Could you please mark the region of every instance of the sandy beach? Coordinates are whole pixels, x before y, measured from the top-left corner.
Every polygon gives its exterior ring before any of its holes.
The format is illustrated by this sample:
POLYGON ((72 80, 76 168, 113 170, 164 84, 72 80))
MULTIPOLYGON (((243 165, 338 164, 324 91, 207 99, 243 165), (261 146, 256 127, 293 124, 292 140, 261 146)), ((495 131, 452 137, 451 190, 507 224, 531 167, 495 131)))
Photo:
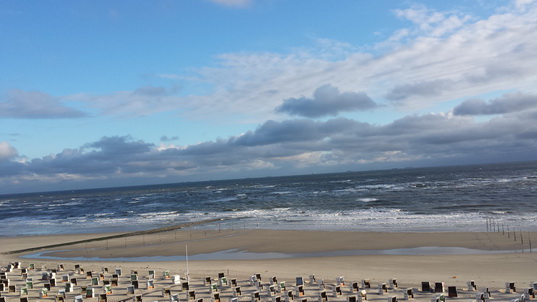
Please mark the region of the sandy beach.
MULTIPOLYGON (((369 290, 368 300, 385 300, 393 295, 403 299, 403 289, 412 288, 416 289, 416 299, 427 301, 439 293, 421 293, 421 282, 444 282, 447 296, 447 286, 456 286, 460 297, 451 299, 474 300, 476 292, 467 292, 467 281, 474 280, 478 289, 487 287, 493 292, 491 300, 508 301, 519 297, 532 281, 537 281, 536 267, 537 253, 529 253, 529 238, 535 237, 537 233, 518 234, 517 242, 512 235, 490 232, 408 233, 292 231, 280 230, 237 229, 233 230, 182 230, 142 236, 136 236, 69 245, 40 251, 45 256, 60 257, 64 259, 38 259, 20 258, 24 254, 5 254, 10 251, 100 237, 106 234, 60 235, 55 236, 9 237, 0 239, 0 266, 20 261, 23 267, 33 262, 36 268, 56 268, 60 262, 75 276, 74 268, 76 263, 87 271, 102 272, 103 266, 113 270, 119 266, 124 272, 137 271, 145 278, 149 269, 156 271, 158 276, 167 270, 184 278, 187 271, 187 262, 183 259, 187 251, 189 256, 188 269, 192 286, 198 286, 198 293, 207 300, 212 296, 202 284, 206 275, 216 279, 219 273, 224 273, 229 278, 235 278, 245 290, 255 291, 255 287, 248 284, 248 279, 255 274, 260 274, 267 286, 271 277, 275 276, 293 289, 296 277, 303 277, 306 281, 306 296, 313 301, 317 301, 319 287, 308 284, 310 275, 315 275, 316 281, 324 279, 328 287, 335 286, 337 277, 343 276, 347 283, 369 279, 373 288, 369 290), (149 257, 176 256, 183 260, 142 262, 124 261, 131 257, 149 257), (394 278, 398 281, 399 289, 390 290, 382 296, 378 294, 377 285, 394 278), (518 289, 517 293, 505 293, 505 282, 514 282, 518 289), (252 259, 240 259, 241 252, 262 255, 252 259), (215 259, 222 251, 229 251, 230 260, 215 259), (263 253, 276 253, 280 258, 262 257, 263 253), (214 260, 195 260, 197 255, 203 255, 214 260), (74 257, 100 257, 89 261, 74 257)), ((332 289, 327 289, 331 300, 345 301, 350 292, 346 287, 343 296, 332 296, 332 289)), ((221 289, 223 302, 232 297, 231 289, 221 289)), ((157 298, 148 296, 143 301, 170 300, 159 294, 157 298)), ((8 301, 18 301, 18 297, 2 292, 8 301)), ((261 292, 261 300, 272 301, 265 292, 261 292)), ((117 300, 126 299, 126 294, 118 295, 117 300)), ((251 301, 249 295, 239 298, 245 301, 251 301)), ((164 287, 169 282, 162 279, 164 287)), ((78 278, 85 279, 82 274, 78 278)))

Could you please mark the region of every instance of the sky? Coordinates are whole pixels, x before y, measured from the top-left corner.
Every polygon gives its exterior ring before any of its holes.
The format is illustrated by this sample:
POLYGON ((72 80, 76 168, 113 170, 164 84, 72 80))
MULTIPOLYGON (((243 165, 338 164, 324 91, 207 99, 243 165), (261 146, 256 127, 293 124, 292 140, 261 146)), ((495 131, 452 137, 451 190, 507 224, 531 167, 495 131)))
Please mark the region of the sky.
POLYGON ((48 191, 331 172, 537 160, 537 0, 374 1, 358 0, 184 0, 124 1, 96 0, 22 1, 0 0, 0 194, 48 191))

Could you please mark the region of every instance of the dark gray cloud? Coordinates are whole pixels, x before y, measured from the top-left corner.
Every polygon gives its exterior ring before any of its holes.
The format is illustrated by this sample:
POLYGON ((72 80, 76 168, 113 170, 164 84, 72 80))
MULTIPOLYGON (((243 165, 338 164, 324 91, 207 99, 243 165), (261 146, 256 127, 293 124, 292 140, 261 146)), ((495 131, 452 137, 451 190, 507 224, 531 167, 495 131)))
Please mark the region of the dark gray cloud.
POLYGON ((484 123, 465 117, 429 114, 408 116, 386 125, 374 125, 345 118, 337 118, 324 121, 316 121, 309 119, 300 119, 281 121, 267 121, 256 129, 241 135, 178 148, 161 149, 152 144, 129 137, 104 137, 97 141, 86 144, 76 149, 66 149, 61 153, 20 163, 12 158, 0 162, 0 184, 16 183, 26 179, 63 179, 68 175, 77 180, 73 185, 99 180, 103 185, 112 185, 130 180, 130 184, 145 182, 159 183, 159 179, 177 180, 178 175, 190 175, 186 180, 190 180, 197 175, 219 175, 229 178, 235 172, 243 176, 250 171, 285 171, 291 173, 307 168, 318 171, 323 167, 346 170, 411 165, 426 162, 431 165, 445 163, 522 160, 534 159, 537 152, 537 114, 529 114, 490 119, 484 123))
POLYGON ((454 82, 450 80, 441 80, 424 81, 416 83, 401 85, 395 87, 387 93, 386 98, 393 101, 400 101, 416 96, 424 97, 428 97, 435 96, 444 92, 450 89, 454 82))
POLYGON ((454 108, 454 115, 485 115, 504 114, 523 111, 530 109, 537 109, 537 95, 524 94, 520 93, 513 93, 511 94, 506 94, 499 98, 494 99, 487 102, 480 99, 470 99, 465 101, 458 106, 454 108))
POLYGON ((162 142, 166 142, 175 141, 179 139, 179 137, 177 136, 173 136, 169 137, 165 135, 160 138, 161 143, 162 142))
POLYGON ((327 84, 316 89, 312 98, 292 98, 284 100, 283 104, 277 107, 275 111, 279 113, 286 113, 293 116, 299 116, 313 118, 329 116, 335 116, 342 112, 365 110, 371 109, 377 107, 377 104, 363 92, 347 92, 341 93, 337 87, 327 84))
POLYGON ((47 119, 70 118, 77 118, 87 116, 84 112, 65 106, 57 99, 45 93, 34 91, 10 90, 5 97, 4 95, 4 100, 0 100, 0 117, 26 119, 47 119))

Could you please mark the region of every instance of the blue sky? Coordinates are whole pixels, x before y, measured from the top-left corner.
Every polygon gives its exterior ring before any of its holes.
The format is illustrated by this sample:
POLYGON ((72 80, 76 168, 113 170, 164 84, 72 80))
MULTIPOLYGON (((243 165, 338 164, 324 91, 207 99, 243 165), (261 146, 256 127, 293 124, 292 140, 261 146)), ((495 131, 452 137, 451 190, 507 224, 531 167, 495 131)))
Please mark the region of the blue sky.
POLYGON ((0 193, 11 193, 278 175, 537 159, 537 51, 537 3, 531 0, 439 1, 184 0, 180 1, 0 1, 0 170, 0 193))

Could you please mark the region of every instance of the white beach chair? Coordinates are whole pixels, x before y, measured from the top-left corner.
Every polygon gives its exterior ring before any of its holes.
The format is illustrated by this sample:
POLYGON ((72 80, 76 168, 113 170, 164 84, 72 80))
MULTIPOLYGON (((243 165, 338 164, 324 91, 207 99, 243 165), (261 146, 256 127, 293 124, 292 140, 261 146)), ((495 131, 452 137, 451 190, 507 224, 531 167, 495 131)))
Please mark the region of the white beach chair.
POLYGON ((362 282, 362 288, 371 288, 371 281, 368 279, 364 279, 360 282, 362 282))
POLYGON ((516 291, 515 283, 513 282, 506 282, 505 285, 505 293, 515 293, 516 291))
POLYGON ((296 277, 295 287, 296 286, 304 285, 304 282, 303 277, 296 277))
POLYGON ((358 302, 361 302, 367 300, 367 291, 365 290, 360 290, 357 294, 358 302))
POLYGON ((251 301, 254 302, 259 302, 261 299, 260 292, 258 291, 254 291, 251 295, 251 301))
POLYGON ((316 276, 312 274, 310 275, 309 276, 309 283, 310 285, 314 285, 318 283, 317 282, 315 277, 316 276))
POLYGON ((83 297, 82 295, 78 295, 74 297, 74 302, 83 302, 83 297))
POLYGON ((404 292, 404 298, 402 299, 406 300, 409 300, 414 298, 414 292, 412 288, 407 288, 404 292))
POLYGON ((342 276, 338 277, 336 279, 336 285, 344 286, 345 284, 344 277, 342 276))
POLYGON ((397 297, 395 296, 391 296, 387 298, 387 302, 397 302, 397 297))
POLYGON ((180 284, 181 282, 181 280, 180 275, 176 274, 174 275, 173 276, 173 284, 180 284))
POLYGON ((326 290, 321 290, 319 293, 319 297, 318 302, 328 302, 328 298, 326 290))
POLYGON ((388 280, 389 288, 391 290, 398 288, 398 286, 396 278, 393 278, 388 280))
POLYGON ((342 296, 343 292, 342 294, 341 286, 339 285, 337 285, 333 287, 333 293, 334 297, 341 296, 342 296))
POLYGON ((474 280, 471 280, 467 282, 467 290, 470 291, 476 291, 477 289, 477 287, 474 280))

